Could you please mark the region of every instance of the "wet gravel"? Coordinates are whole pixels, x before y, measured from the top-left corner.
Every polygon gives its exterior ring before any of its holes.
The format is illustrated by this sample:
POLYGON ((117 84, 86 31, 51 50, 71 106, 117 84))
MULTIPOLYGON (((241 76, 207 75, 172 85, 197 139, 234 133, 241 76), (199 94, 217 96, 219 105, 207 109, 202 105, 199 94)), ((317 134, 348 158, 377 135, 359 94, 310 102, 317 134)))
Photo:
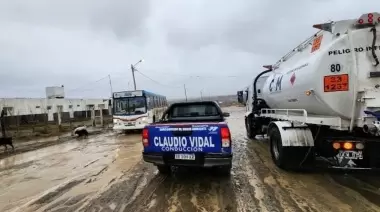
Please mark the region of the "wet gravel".
POLYGON ((174 169, 171 176, 163 176, 158 173, 155 167, 142 161, 140 135, 118 135, 111 133, 91 136, 85 141, 70 141, 56 148, 48 147, 19 155, 8 157, 0 161, 0 211, 130 211, 167 211, 171 212, 182 211, 287 211, 355 211, 359 212, 370 211, 380 211, 380 185, 379 177, 375 175, 334 173, 317 171, 306 173, 293 173, 280 170, 272 163, 266 138, 246 139, 243 118, 244 108, 224 108, 232 114, 228 121, 233 137, 233 147, 234 155, 232 173, 230 177, 221 176, 212 169, 174 169))

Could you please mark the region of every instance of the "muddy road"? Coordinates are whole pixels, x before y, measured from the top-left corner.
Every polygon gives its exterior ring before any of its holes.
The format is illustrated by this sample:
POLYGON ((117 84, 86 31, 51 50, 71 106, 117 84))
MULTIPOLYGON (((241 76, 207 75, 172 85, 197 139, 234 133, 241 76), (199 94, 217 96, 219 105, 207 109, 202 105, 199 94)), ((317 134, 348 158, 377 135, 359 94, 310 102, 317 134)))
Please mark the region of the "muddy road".
POLYGON ((244 123, 242 118, 244 113, 241 108, 224 108, 225 111, 231 112, 231 116, 228 120, 234 140, 234 159, 231 177, 222 177, 210 170, 194 169, 174 169, 171 176, 161 176, 153 165, 144 163, 141 158, 142 147, 139 135, 122 135, 110 132, 104 134, 92 135, 86 140, 69 140, 60 144, 14 155, 10 155, 0 160, 0 211, 91 211, 159 211, 191 211, 290 211, 345 211, 380 211, 380 181, 378 176, 344 174, 338 173, 317 172, 300 174, 285 172, 275 167, 271 160, 266 139, 248 140, 245 135, 244 123))

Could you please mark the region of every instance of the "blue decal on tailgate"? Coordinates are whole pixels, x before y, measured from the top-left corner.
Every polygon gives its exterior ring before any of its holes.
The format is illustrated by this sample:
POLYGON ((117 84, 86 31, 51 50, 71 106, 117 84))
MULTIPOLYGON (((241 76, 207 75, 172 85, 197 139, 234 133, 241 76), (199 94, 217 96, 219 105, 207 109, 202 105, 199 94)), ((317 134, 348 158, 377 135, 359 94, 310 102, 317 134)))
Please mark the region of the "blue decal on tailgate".
POLYGON ((220 127, 228 126, 224 124, 222 125, 218 124, 202 125, 196 124, 198 125, 184 125, 162 126, 157 125, 149 126, 149 146, 144 148, 144 152, 194 152, 217 153, 222 153, 220 127))

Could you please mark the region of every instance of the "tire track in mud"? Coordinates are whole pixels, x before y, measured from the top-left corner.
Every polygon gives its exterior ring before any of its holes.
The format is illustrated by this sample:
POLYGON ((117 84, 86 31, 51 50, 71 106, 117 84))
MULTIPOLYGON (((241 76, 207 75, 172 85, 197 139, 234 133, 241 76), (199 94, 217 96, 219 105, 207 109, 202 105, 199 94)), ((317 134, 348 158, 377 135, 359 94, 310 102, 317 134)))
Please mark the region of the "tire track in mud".
POLYGON ((155 181, 154 168, 149 164, 144 164, 143 162, 139 162, 130 170, 124 175, 123 175, 118 179, 112 182, 112 185, 103 192, 101 192, 98 196, 87 202, 77 211, 83 212, 92 211, 124 211, 128 209, 131 202, 135 200, 137 196, 139 196, 148 184, 150 187, 150 183, 155 181))
POLYGON ((172 175, 164 176, 157 174, 154 183, 148 185, 134 201, 129 206, 125 211, 168 211, 172 212, 179 211, 235 211, 235 197, 232 185, 228 177, 215 176, 216 172, 212 172, 211 170, 185 169, 173 170, 172 175))
MULTIPOLYGON (((262 164, 255 164, 252 166, 249 162, 248 164, 249 158, 247 154, 247 149, 246 142, 242 133, 236 133, 234 146, 234 155, 235 161, 233 170, 234 174, 234 183, 237 188, 236 190, 237 200, 239 203, 238 207, 240 211, 285 211, 286 207, 291 207, 287 205, 283 206, 274 195, 273 191, 270 187, 265 184, 261 177, 256 171, 262 164)), ((296 209, 296 207, 292 208, 296 209)), ((290 210, 295 211, 297 210, 290 210)))
MULTIPOLYGON (((28 204, 24 206, 29 208, 28 212, 29 211, 74 211, 79 208, 86 205, 93 197, 100 193, 94 190, 93 184, 90 185, 88 184, 98 180, 98 178, 109 177, 109 181, 103 180, 105 184, 99 184, 100 191, 103 186, 104 189, 108 185, 113 183, 115 179, 124 174, 126 170, 119 172, 117 167, 113 166, 113 171, 119 176, 104 176, 104 173, 108 170, 115 159, 109 164, 104 164, 92 165, 96 162, 102 160, 102 155, 101 158, 94 159, 87 162, 89 163, 84 163, 80 166, 76 166, 72 169, 74 169, 78 167, 83 168, 88 168, 89 172, 85 172, 80 181, 74 185, 74 182, 69 184, 74 186, 65 186, 64 189, 59 189, 53 190, 51 197, 50 199, 38 198, 41 199, 37 204, 28 204), (85 188, 89 185, 89 191, 85 188), (92 169, 87 167, 94 166, 92 169), (78 190, 79 188, 83 188, 83 190, 78 190)), ((77 148, 72 149, 69 151, 78 151, 85 152, 85 154, 89 154, 92 152, 84 147, 94 148, 97 142, 96 138, 99 140, 103 138, 103 137, 96 136, 87 142, 82 144, 77 148)), ((108 148, 110 154, 115 154, 113 150, 115 148, 108 148)), ((106 141, 109 142, 114 142, 114 139, 106 141)), ((127 144, 122 145, 125 146, 134 146, 127 144)), ((117 154, 114 156, 117 157, 117 154)))
MULTIPOLYGON (((244 138, 244 140, 235 143, 235 145, 243 145, 243 148, 234 148, 235 156, 238 149, 244 149, 248 159, 242 159, 241 165, 248 160, 249 165, 245 166, 252 170, 247 172, 249 173, 253 171, 265 185, 263 191, 274 195, 284 209, 290 211, 370 211, 380 211, 380 208, 368 201, 369 199, 376 204, 380 203, 379 198, 379 184, 376 179, 374 181, 378 183, 370 183, 378 186, 363 185, 366 183, 361 182, 339 175, 331 176, 327 173, 294 173, 284 171, 276 167, 272 161, 267 140, 251 140, 246 138, 244 123, 241 119, 239 123, 235 122, 231 126, 233 129, 233 134, 237 135, 238 140, 244 138), (367 195, 373 199, 366 197, 367 195)), ((254 174, 250 179, 255 178, 254 174)))
MULTIPOLYGON (((375 206, 358 193, 336 182, 336 177, 319 173, 294 173, 283 171, 274 165, 271 158, 268 145, 262 140, 250 140, 246 138, 243 120, 232 118, 230 124, 233 140, 233 165, 231 177, 223 177, 212 169, 173 169, 173 173, 167 177, 158 173, 156 167, 141 160, 129 170, 125 170, 120 177, 112 180, 95 194, 88 194, 65 200, 55 207, 49 209, 46 211, 78 211, 82 212, 93 211, 125 211, 130 212, 166 211, 170 212, 185 211, 224 211, 228 212, 247 211, 287 211, 291 212, 304 211, 359 211, 379 211, 379 208, 375 206)), ((233 112, 232 116, 239 116, 238 112, 233 112)), ((348 179, 346 183, 353 184, 348 179)), ((374 187, 368 188, 374 191, 374 187)))
MULTIPOLYGON (((69 136, 63 136, 59 137, 58 135, 58 138, 41 142, 38 142, 30 144, 23 144, 23 142, 28 142, 26 141, 22 141, 16 140, 12 142, 15 147, 14 151, 0 152, 0 160, 13 156, 33 151, 52 146, 68 142, 75 141, 76 139, 75 137, 69 136)), ((95 139, 100 134, 105 133, 104 137, 111 136, 112 136, 112 132, 108 132, 110 131, 106 129, 102 129, 100 130, 96 130, 91 132, 89 139, 95 139), (95 138, 92 137, 94 136, 95 138)))
POLYGON ((248 155, 255 155, 257 159, 254 157, 250 157, 251 163, 254 164, 263 164, 263 170, 257 169, 260 174, 264 177, 269 177, 273 187, 279 192, 292 198, 303 210, 310 211, 375 211, 379 211, 379 208, 371 203, 356 192, 338 184, 326 173, 319 173, 315 172, 309 173, 295 173, 283 171, 279 169, 272 163, 268 145, 266 141, 248 140, 249 144, 247 150, 249 151, 248 155))

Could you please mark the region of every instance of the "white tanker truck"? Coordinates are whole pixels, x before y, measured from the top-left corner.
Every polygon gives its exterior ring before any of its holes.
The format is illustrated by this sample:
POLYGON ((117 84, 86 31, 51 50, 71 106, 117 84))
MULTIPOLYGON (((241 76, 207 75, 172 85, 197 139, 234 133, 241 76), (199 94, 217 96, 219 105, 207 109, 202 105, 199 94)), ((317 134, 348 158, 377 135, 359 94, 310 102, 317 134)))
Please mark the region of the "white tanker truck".
POLYGON ((245 124, 248 138, 253 138, 257 135, 269 135, 270 150, 274 163, 284 170, 314 167, 317 157, 329 162, 330 167, 342 169, 369 169, 380 168, 380 69, 378 56, 380 48, 380 13, 370 13, 362 15, 359 19, 345 20, 314 25, 314 27, 321 30, 293 49, 273 65, 265 66, 266 70, 256 76, 252 84, 242 91, 238 91, 238 100, 246 105, 245 124))

